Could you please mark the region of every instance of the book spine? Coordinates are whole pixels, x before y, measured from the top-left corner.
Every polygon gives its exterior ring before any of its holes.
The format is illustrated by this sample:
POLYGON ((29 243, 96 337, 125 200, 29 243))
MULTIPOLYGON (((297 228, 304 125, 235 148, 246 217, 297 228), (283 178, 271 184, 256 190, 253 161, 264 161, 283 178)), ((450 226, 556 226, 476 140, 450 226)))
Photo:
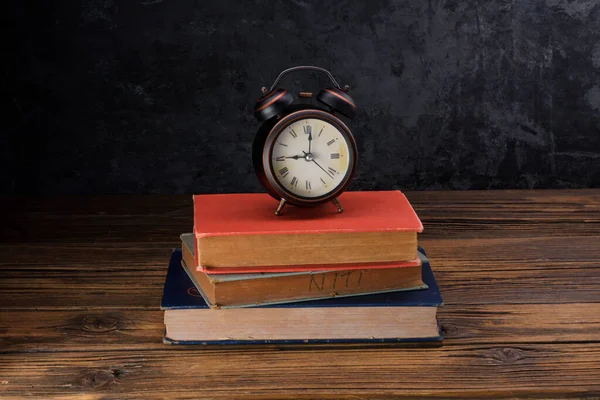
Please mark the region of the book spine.
MULTIPOLYGON (((427 288, 421 278, 421 266, 390 269, 377 269, 315 272, 303 274, 295 274, 270 278, 249 279, 232 281, 212 281, 215 288, 215 306, 222 307, 244 307, 271 304, 277 304, 337 297, 345 297, 363 294, 370 294, 406 290, 415 290, 427 288)), ((203 274, 196 271, 195 274, 203 274)))

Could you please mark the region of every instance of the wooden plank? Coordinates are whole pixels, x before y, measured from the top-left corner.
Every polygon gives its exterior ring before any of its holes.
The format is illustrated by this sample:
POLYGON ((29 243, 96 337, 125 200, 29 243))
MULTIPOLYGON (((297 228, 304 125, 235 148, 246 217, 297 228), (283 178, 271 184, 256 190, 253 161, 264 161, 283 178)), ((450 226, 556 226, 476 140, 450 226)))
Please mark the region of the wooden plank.
POLYGON ((487 264, 504 264, 508 270, 514 265, 525 265, 529 262, 535 262, 543 264, 544 261, 558 263, 563 262, 598 263, 600 259, 600 235, 590 236, 545 237, 538 234, 538 237, 530 238, 515 237, 511 238, 461 239, 450 237, 435 240, 423 238, 420 241, 432 263, 434 269, 479 267, 485 269, 487 264))
POLYGON ((451 221, 455 215, 468 215, 473 219, 497 220, 509 216, 519 220, 585 220, 588 216, 594 221, 598 221, 597 213, 600 209, 600 189, 580 189, 576 190, 523 190, 475 191, 440 191, 406 192, 407 197, 413 205, 429 212, 431 217, 438 216, 451 221))
POLYGON ((105 270, 88 271, 15 270, 3 271, 0 275, 0 309, 88 309, 109 307, 114 308, 144 308, 157 309, 160 303, 166 272, 166 265, 162 271, 156 270, 141 271, 137 270, 105 270))
POLYGON ((422 237, 435 239, 445 237, 468 238, 498 238, 514 236, 522 238, 534 238, 541 235, 548 237, 564 236, 566 232, 575 236, 592 234, 597 236, 600 231, 600 189, 587 189, 585 190, 514 190, 492 191, 441 191, 407 192, 407 196, 423 222, 425 230, 422 237))
POLYGON ((589 268, 550 268, 546 270, 538 267, 533 270, 524 269, 518 272, 503 271, 499 269, 493 272, 483 271, 436 272, 440 290, 446 304, 517 304, 591 302, 600 302, 599 292, 600 284, 599 264, 589 268))
POLYGON ((32 215, 40 217, 49 216, 57 216, 64 217, 90 215, 101 217, 106 216, 185 216, 192 208, 192 195, 168 195, 146 194, 143 195, 100 195, 36 196, 6 196, 0 197, 0 210, 4 211, 9 215, 32 215))
MULTIPOLYGON (((5 227, 0 234, 0 241, 15 243, 56 243, 64 241, 75 243, 117 243, 143 241, 170 244, 175 243, 179 234, 192 229, 192 212, 191 195, 156 196, 98 196, 0 198, 0 209, 11 211, 5 215, 5 227)), ((565 232, 575 235, 599 234, 600 230, 600 188, 570 191, 479 191, 457 192, 406 192, 424 225, 426 238, 463 237, 483 237, 492 238, 516 236, 523 237, 537 237, 541 231, 546 236, 564 236, 565 232)))
MULTIPOLYGON (((138 269, 76 270, 5 270, 0 272, 0 309, 43 309, 140 308, 155 309, 160 303, 166 270, 166 266, 162 269, 142 270, 138 269)), ((584 267, 572 266, 565 269, 562 263, 545 263, 525 263, 516 270, 507 270, 503 264, 483 269, 434 269, 435 274, 445 303, 457 305, 563 303, 591 303, 600 302, 600 263, 584 267)))
POLYGON ((117 196, 98 196, 8 197, 0 198, 0 210, 10 210, 5 217, 5 228, 0 233, 0 241, 7 243, 122 243, 126 241, 176 243, 180 233, 192 230, 192 206, 191 195, 119 195, 117 196))
MULTIPOLYGON (((403 191, 413 205, 433 210, 441 210, 446 217, 457 211, 478 212, 493 208, 500 213, 518 214, 525 218, 531 218, 533 213, 537 213, 540 217, 579 218, 572 213, 591 214, 600 209, 600 188, 584 189, 536 190, 487 190, 449 191, 445 190, 435 191, 403 191)), ((180 195, 111 195, 93 196, 81 195, 59 196, 8 196, 0 197, 0 210, 11 210, 6 215, 26 214, 66 216, 83 215, 152 216, 186 216, 191 209, 191 193, 180 195)))
POLYGON ((170 246, 163 243, 147 243, 143 242, 122 244, 100 243, 78 244, 67 243, 45 244, 0 244, 0 270, 46 270, 79 271, 136 270, 142 271, 153 270, 164 270, 173 249, 182 247, 178 237, 170 246))
MULTIPOLYGON (((191 209, 190 215, 178 218, 148 215, 144 216, 109 216, 97 218, 90 216, 82 216, 43 218, 31 215, 15 220, 0 233, 0 242, 9 243, 58 243, 69 242, 75 244, 98 243, 103 244, 138 243, 161 243, 169 246, 177 243, 179 234, 192 231, 191 209)), ((547 237, 563 237, 567 231, 572 236, 600 235, 600 222, 594 220, 592 215, 576 221, 561 220, 543 221, 532 219, 519 220, 509 217, 505 219, 473 219, 466 213, 461 217, 456 215, 451 219, 433 219, 426 211, 416 209, 424 227, 424 232, 418 237, 427 239, 462 238, 508 238, 512 237, 535 238, 542 234, 547 237)), ((494 212, 488 209, 488 214, 494 212)))
POLYGON ((571 304, 520 304, 475 306, 447 305, 441 308, 438 313, 438 317, 445 339, 445 345, 454 344, 530 343, 559 342, 565 343, 586 342, 599 342, 600 322, 600 303, 573 303, 571 304))
POLYGON ((483 218, 479 220, 463 218, 445 219, 435 219, 424 213, 418 211, 425 230, 418 236, 422 239, 442 239, 452 237, 459 239, 484 238, 496 239, 517 237, 524 239, 534 239, 541 236, 563 238, 566 232, 573 236, 599 235, 600 231, 600 223, 592 220, 570 222, 566 220, 542 221, 537 220, 487 219, 483 218))
MULTIPOLYGON (((7 228, 1 233, 0 240, 5 243, 59 243, 64 242, 84 244, 95 243, 158 242, 165 244, 176 244, 181 233, 192 231, 191 211, 190 215, 185 217, 155 216, 151 214, 139 216, 99 216, 85 215, 61 216, 57 215, 47 216, 41 216, 33 214, 26 214, 9 221, 7 228)), ((130 203, 133 208, 137 205, 130 203)))
MULTIPOLYGON (((0 353, 76 351, 163 349, 162 338, 164 330, 162 311, 156 310, 103 310, 54 311, 0 311, 0 353)), ((591 342, 597 341, 600 330, 600 303, 575 303, 569 304, 496 305, 470 306, 447 305, 439 310, 439 319, 445 338, 445 346, 460 344, 511 344, 560 342, 564 343, 591 342)))
POLYGON ((584 344, 532 344, 519 346, 501 345, 461 345, 430 349, 352 349, 344 351, 329 349, 314 351, 299 350, 289 351, 232 350, 172 349, 144 351, 0 354, 0 394, 6 396, 27 394, 40 397, 97 394, 114 397, 127 396, 148 398, 199 397, 224 398, 307 397, 347 398, 416 397, 520 397, 532 395, 552 397, 600 395, 600 343, 584 344))
MULTIPOLYGON (((600 265, 600 254, 597 250, 600 236, 572 238, 538 238, 530 240, 511 239, 429 240, 423 243, 429 256, 446 304, 462 304, 555 303, 600 302, 600 277, 597 271, 600 265)), ((172 249, 155 244, 121 245, 100 244, 80 246, 71 244, 54 245, 0 245, 0 309, 60 309, 111 307, 128 308, 155 308, 159 304, 169 255, 172 249)))
MULTIPOLYGON (((540 237, 524 239, 519 237, 513 238, 458 239, 451 236, 445 239, 429 239, 424 236, 419 242, 424 248, 435 270, 490 269, 498 267, 507 270, 530 269, 536 265, 554 264, 555 268, 560 267, 561 263, 565 266, 583 266, 600 263, 600 234, 594 236, 540 237)), ((180 247, 179 235, 176 235, 171 244, 148 242, 106 243, 94 243, 80 244, 76 243, 0 244, 0 270, 29 269, 50 269, 71 270, 146 269, 163 270, 173 248, 180 247)))
POLYGON ((164 331, 163 312, 157 309, 151 311, 139 310, 113 310, 51 311, 0 311, 0 353, 17 352, 39 352, 109 350, 118 351, 148 349, 164 349, 165 345, 162 342, 164 331))

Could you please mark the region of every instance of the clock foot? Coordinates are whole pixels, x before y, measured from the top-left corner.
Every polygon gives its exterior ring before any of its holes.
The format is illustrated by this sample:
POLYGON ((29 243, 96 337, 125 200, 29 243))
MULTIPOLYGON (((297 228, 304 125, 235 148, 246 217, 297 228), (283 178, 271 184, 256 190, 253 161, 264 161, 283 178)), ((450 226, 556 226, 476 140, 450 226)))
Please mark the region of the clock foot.
POLYGON ((277 208, 275 212, 275 215, 278 216, 280 215, 281 211, 286 203, 286 200, 283 198, 282 197, 277 208))
POLYGON ((342 213, 343 211, 343 209, 340 204, 338 200, 336 199, 338 198, 336 198, 332 200, 332 203, 337 207, 338 213, 342 213))

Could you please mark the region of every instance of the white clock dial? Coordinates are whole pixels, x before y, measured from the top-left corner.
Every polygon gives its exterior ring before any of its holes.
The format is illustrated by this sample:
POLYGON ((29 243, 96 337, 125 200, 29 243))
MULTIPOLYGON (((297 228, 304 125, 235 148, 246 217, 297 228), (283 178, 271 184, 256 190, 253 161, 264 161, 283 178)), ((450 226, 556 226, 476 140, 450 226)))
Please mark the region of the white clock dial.
POLYGON ((298 120, 284 128, 275 140, 270 160, 276 178, 282 186, 295 195, 307 198, 314 198, 323 196, 335 190, 344 180, 350 166, 350 153, 347 142, 341 132, 330 123, 319 119, 308 118, 298 120))

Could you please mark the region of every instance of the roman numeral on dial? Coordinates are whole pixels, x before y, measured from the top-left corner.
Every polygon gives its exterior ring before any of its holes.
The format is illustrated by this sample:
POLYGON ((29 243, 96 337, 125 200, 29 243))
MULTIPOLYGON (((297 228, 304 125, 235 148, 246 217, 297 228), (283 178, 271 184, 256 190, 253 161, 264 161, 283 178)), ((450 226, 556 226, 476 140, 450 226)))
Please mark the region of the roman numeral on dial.
POLYGON ((328 142, 327 143, 328 146, 332 145, 335 141, 335 139, 333 139, 328 142))
POLYGON ((277 157, 276 160, 277 161, 285 161, 285 156, 279 156, 281 157, 277 157))
POLYGON ((330 167, 328 167, 328 172, 333 175, 334 174, 338 173, 337 172, 334 168, 330 167))
POLYGON ((311 190, 311 182, 307 180, 306 181, 306 188, 307 190, 311 190))
POLYGON ((285 167, 279 170, 279 174, 283 177, 286 177, 289 173, 289 171, 287 167, 285 167))
POLYGON ((330 156, 331 159, 338 159, 340 158, 340 154, 338 153, 331 153, 330 156))
POLYGON ((290 133, 294 139, 295 137, 296 139, 297 135, 293 129, 290 131, 290 133))
POLYGON ((297 187, 298 181, 299 180, 295 177, 293 177, 291 181, 291 185, 295 187, 297 187))
POLYGON ((308 135, 311 134, 312 130, 312 126, 308 125, 306 125, 302 128, 304 128, 304 133, 308 135))

